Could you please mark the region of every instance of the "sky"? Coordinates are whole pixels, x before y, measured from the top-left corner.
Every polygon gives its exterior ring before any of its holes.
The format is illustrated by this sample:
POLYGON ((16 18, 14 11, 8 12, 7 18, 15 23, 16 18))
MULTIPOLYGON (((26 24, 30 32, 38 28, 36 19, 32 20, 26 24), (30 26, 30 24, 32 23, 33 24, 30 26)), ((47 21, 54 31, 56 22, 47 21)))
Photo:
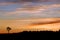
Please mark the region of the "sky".
POLYGON ((35 29, 39 29, 40 30, 40 29, 43 30, 43 29, 46 30, 47 29, 47 30, 59 30, 60 29, 60 23, 59 22, 60 22, 60 0, 0 0, 0 33, 2 33, 2 30, 3 32, 8 32, 6 31, 6 27, 8 27, 8 26, 12 28, 12 32, 17 32, 18 31, 20 32, 21 30, 28 30, 29 29, 29 30, 35 30, 35 29), (22 19, 22 20, 15 20, 15 19, 22 19), (14 19, 14 20, 11 20, 11 19, 14 19), (33 19, 34 17, 35 19, 33 19), (3 21, 2 19, 4 19, 3 21), (50 18, 52 18, 50 19, 50 18), (37 25, 37 24, 39 24, 37 25), (20 30, 20 29, 22 29, 20 30), (31 18, 32 18, 32 19, 31 18), (37 18, 37 19, 36 18, 37 18), (46 18, 47 18, 47 19, 46 18), (55 18, 55 19, 54 19, 55 18), (24 19, 24 20, 23 20, 24 19), (54 25, 54 26, 53 25, 54 25), (57 26, 58 25, 58 26, 57 26))
POLYGON ((20 19, 33 18, 49 18, 54 17, 52 18, 59 17, 60 17, 60 0, 0 0, 0 19, 20 19))

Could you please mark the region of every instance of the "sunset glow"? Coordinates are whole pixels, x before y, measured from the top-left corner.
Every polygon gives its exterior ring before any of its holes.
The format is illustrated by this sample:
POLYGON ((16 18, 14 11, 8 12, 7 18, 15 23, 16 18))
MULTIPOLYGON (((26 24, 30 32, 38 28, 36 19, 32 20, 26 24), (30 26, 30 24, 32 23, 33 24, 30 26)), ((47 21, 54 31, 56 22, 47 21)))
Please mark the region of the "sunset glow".
POLYGON ((0 33, 7 33, 7 30, 6 29, 8 26, 12 28, 11 32, 10 33, 20 32, 25 31, 46 31, 44 30, 53 31, 59 31, 60 29, 60 0, 6 0, 8 1, 4 0, 0 0, 0 33))

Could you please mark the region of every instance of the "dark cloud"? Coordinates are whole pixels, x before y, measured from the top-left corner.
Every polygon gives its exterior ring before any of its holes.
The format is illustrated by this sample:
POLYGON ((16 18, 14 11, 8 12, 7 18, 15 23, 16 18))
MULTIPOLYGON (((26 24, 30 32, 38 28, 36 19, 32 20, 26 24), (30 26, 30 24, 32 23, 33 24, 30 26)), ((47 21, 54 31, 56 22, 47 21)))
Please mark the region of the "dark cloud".
POLYGON ((0 0, 0 2, 19 2, 19 0, 0 0))
POLYGON ((16 0, 18 1, 29 2, 48 2, 50 1, 53 2, 51 1, 55 2, 53 1, 59 2, 60 0, 16 0))
POLYGON ((59 3, 60 0, 0 0, 0 2, 45 2, 52 1, 56 1, 57 2, 58 1, 59 3))
POLYGON ((20 1, 27 2, 38 2, 40 0, 22 0, 20 1))
POLYGON ((0 0, 0 2, 31 2, 38 1, 40 0, 0 0))
POLYGON ((55 20, 57 21, 53 21, 45 22, 37 22, 30 24, 33 25, 40 25, 51 24, 56 23, 60 23, 60 20, 55 20))

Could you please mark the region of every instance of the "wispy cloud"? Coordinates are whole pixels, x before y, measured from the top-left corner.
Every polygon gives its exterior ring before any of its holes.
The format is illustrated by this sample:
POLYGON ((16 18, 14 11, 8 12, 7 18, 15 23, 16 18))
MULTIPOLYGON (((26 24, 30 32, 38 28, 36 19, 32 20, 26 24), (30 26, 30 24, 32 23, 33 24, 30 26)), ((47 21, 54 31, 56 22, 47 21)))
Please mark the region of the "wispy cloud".
POLYGON ((60 23, 60 20, 53 20, 55 21, 51 20, 46 21, 48 22, 44 21, 46 22, 35 22, 30 25, 40 25, 51 24, 56 23, 60 23))
POLYGON ((16 4, 13 2, 0 2, 0 6, 5 6, 6 5, 7 6, 12 4, 16 4))
MULTIPOLYGON (((0 5, 6 5, 5 7, 2 7, 0 8, 1 9, 1 8, 4 8, 2 11, 0 10, 0 14, 1 16, 6 17, 6 18, 9 17, 9 18, 16 17, 16 18, 20 18, 20 17, 23 18, 23 17, 25 18, 28 17, 29 18, 29 17, 32 17, 32 18, 40 18, 40 17, 60 17, 60 4, 49 4, 49 5, 48 4, 47 5, 46 4, 41 4, 39 3, 36 6, 35 4, 31 4, 31 2, 22 3, 22 4, 20 4, 20 7, 17 7, 17 4, 15 5, 15 3, 12 2, 12 3, 10 2, 10 3, 1 3, 0 5), (12 6, 10 7, 10 6, 7 5, 14 4, 14 6, 12 6), (8 11, 8 10, 13 10, 13 11, 8 11), (4 11, 4 10, 7 10, 7 11, 4 11), (2 15, 3 12, 3 15, 2 15), (16 6, 16 7, 15 6, 16 6), (11 7, 12 7, 12 8, 11 7), (15 8, 14 7, 15 7, 15 8), (6 8, 6 9, 5 9, 6 8)), ((19 5, 19 2, 18 5, 19 5)))
MULTIPOLYGON (((22 8, 16 8, 16 10, 12 12, 8 12, 4 15, 9 16, 9 15, 19 15, 19 14, 28 13, 29 14, 30 13, 30 14, 34 14, 35 15, 35 14, 45 14, 45 13, 41 13, 47 10, 49 10, 50 12, 54 12, 54 10, 52 8, 60 8, 60 4, 52 4, 52 5, 42 5, 42 6, 34 6, 32 7, 32 6, 30 7, 30 6, 26 6, 22 8), (51 11, 49 9, 53 10, 53 11, 51 11)), ((57 10, 57 11, 59 11, 57 10)), ((59 13, 59 12, 58 13, 59 13)), ((53 14, 53 13, 52 14, 53 14)))
POLYGON ((34 8, 17 8, 16 11, 10 12, 6 12, 8 13, 5 15, 10 15, 23 13, 31 13, 29 14, 35 13, 33 14, 40 12, 41 12, 46 9, 38 7, 36 7, 34 8))

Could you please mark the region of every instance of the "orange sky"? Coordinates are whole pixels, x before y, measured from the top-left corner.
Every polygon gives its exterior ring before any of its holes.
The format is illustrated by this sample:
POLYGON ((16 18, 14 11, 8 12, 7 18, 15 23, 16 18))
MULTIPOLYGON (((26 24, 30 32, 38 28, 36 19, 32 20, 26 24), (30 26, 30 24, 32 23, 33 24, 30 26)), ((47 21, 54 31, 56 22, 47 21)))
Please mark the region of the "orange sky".
POLYGON ((25 20, 0 20, 0 33, 7 33, 7 30, 6 29, 7 26, 10 26, 13 29, 10 31, 10 33, 14 33, 14 32, 21 32, 21 31, 35 31, 38 30, 38 31, 41 31, 41 30, 52 30, 52 31, 58 31, 60 29, 60 18, 40 18, 40 19, 25 19, 25 20), (33 23, 40 23, 40 24, 37 25, 35 24, 34 26, 33 23), (48 23, 48 22, 54 22, 54 23, 51 23, 52 24, 48 23), (41 23, 45 23, 42 26, 41 23), (58 20, 59 22, 57 22, 58 20), (46 24, 47 22, 48 24, 46 24), (56 23, 55 22, 56 22, 56 23))

